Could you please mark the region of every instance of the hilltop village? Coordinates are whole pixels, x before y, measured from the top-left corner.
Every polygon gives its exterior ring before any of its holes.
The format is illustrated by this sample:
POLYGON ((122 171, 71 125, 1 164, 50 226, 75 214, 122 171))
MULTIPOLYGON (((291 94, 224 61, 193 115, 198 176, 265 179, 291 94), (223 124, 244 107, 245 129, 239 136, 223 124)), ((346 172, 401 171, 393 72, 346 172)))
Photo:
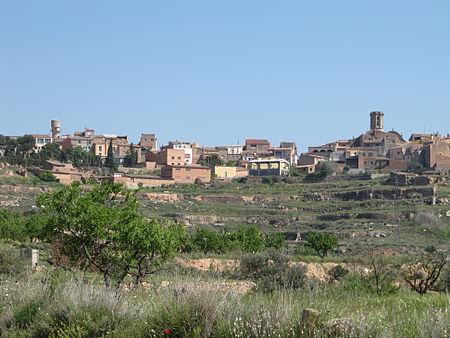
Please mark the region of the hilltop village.
POLYGON ((157 134, 141 134, 139 144, 130 143, 128 136, 120 136, 112 134, 96 134, 94 129, 87 129, 68 135, 61 134, 61 120, 51 120, 51 135, 29 134, 22 136, 0 136, 0 154, 5 162, 22 165, 26 168, 22 175, 31 172, 41 177, 49 177, 63 184, 69 184, 75 181, 87 183, 90 179, 124 183, 129 188, 141 186, 151 187, 177 183, 203 183, 210 182, 212 178, 225 181, 237 178, 261 176, 286 176, 313 175, 319 172, 325 163, 332 163, 335 171, 351 175, 374 171, 389 172, 402 178, 403 182, 419 173, 428 172, 439 173, 450 169, 450 135, 444 137, 439 134, 412 134, 407 141, 396 131, 384 131, 384 112, 375 111, 370 113, 370 129, 355 138, 335 141, 319 146, 308 146, 308 152, 298 154, 296 142, 282 142, 276 147, 268 139, 246 139, 244 145, 230 145, 211 147, 203 147, 196 142, 172 141, 167 144, 159 147, 157 134), (98 170, 98 168, 109 168, 110 170, 98 170))

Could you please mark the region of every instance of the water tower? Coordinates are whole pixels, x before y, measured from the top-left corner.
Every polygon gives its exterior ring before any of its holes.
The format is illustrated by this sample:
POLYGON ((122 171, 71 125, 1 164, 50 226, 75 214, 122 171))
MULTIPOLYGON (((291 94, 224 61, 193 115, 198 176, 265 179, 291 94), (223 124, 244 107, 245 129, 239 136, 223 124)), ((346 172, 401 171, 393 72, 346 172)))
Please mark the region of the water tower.
POLYGON ((61 127, 61 123, 59 120, 53 119, 55 120, 51 120, 51 126, 52 138, 55 139, 60 138, 61 127))

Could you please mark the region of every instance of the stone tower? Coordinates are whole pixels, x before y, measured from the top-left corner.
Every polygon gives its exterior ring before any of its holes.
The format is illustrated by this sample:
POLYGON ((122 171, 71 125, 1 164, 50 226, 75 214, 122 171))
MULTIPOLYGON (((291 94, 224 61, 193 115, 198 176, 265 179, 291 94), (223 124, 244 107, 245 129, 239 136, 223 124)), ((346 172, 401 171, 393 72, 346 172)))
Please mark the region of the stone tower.
POLYGON ((370 130, 378 130, 383 131, 384 129, 384 113, 379 111, 375 111, 370 113, 370 130))
POLYGON ((55 139, 60 137, 61 126, 61 122, 58 120, 51 120, 51 126, 52 138, 55 139))

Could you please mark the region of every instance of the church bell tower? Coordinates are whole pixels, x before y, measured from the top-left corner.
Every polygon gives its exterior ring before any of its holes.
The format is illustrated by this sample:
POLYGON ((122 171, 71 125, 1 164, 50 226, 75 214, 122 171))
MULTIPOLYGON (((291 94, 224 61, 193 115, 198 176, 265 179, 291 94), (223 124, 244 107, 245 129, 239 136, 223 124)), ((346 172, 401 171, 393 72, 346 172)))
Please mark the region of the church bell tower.
POLYGON ((379 111, 375 111, 370 113, 370 130, 376 130, 383 131, 384 129, 384 113, 379 111))

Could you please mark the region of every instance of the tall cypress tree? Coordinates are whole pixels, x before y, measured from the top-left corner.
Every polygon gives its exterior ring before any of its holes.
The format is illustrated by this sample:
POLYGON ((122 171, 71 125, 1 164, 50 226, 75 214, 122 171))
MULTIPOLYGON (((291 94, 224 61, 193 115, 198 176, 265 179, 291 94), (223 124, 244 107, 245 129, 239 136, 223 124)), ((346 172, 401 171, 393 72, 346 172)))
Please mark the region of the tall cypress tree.
POLYGON ((112 169, 113 170, 117 169, 114 160, 114 153, 113 149, 112 138, 110 141, 106 159, 105 160, 105 166, 112 169))

